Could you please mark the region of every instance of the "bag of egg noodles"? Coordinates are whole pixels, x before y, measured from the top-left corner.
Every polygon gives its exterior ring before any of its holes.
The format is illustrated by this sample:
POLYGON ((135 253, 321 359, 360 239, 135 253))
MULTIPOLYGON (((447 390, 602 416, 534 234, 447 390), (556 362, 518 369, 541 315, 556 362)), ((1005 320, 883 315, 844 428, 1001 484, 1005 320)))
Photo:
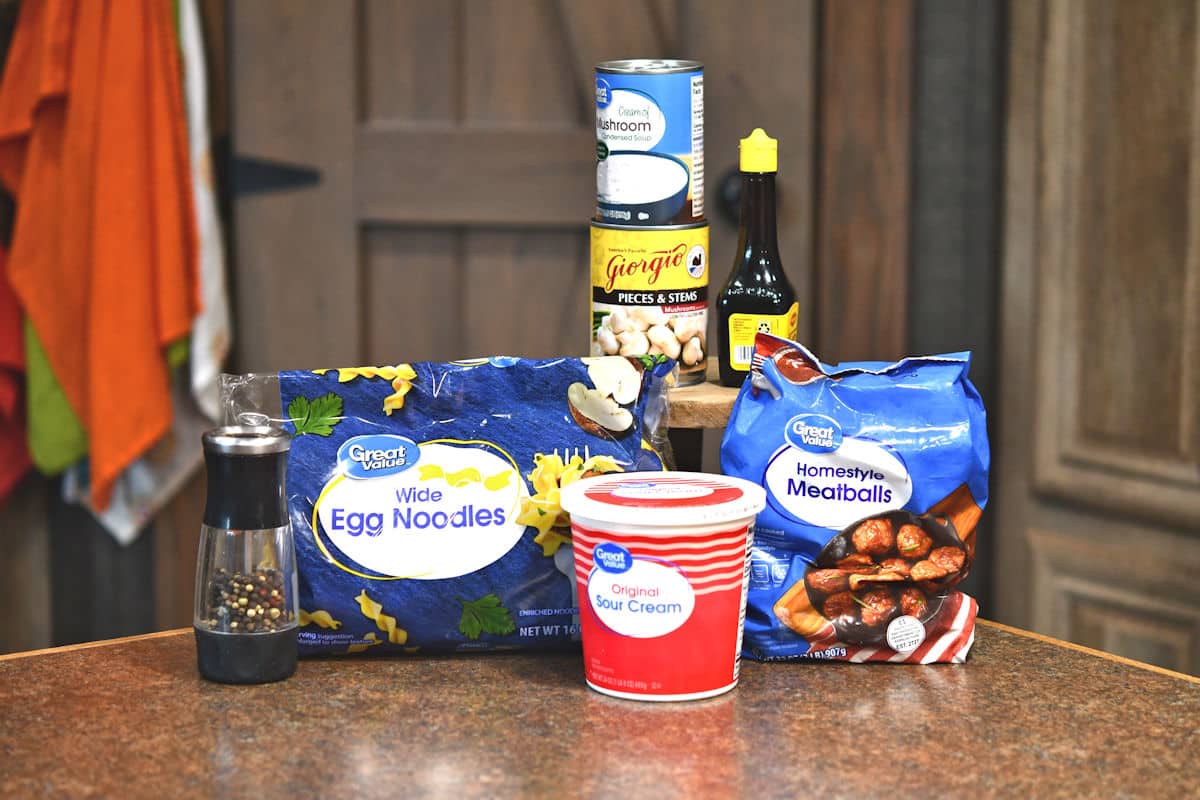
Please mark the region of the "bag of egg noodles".
POLYGON ((301 655, 562 647, 578 640, 578 615, 569 521, 559 505, 559 490, 583 475, 666 468, 666 381, 675 364, 663 356, 537 359, 500 357, 452 362, 223 376, 226 423, 279 424, 293 436, 287 470, 287 500, 298 560, 301 655))
POLYGON ((982 401, 968 379, 969 353, 903 359, 894 363, 822 364, 800 344, 766 334, 758 334, 750 375, 738 395, 720 450, 723 472, 760 483, 767 491, 768 506, 756 519, 743 647, 746 656, 761 660, 827 659, 857 662, 928 663, 964 661, 973 642, 977 602, 955 588, 973 566, 977 522, 987 501, 989 452, 982 401))

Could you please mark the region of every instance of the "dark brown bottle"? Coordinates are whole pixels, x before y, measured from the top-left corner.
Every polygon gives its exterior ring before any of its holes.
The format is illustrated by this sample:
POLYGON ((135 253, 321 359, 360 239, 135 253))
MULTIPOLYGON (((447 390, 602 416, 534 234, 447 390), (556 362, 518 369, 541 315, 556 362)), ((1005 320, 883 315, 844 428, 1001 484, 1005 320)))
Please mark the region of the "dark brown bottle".
POLYGON ((777 167, 777 142, 758 128, 740 142, 741 200, 738 246, 731 273, 717 300, 718 332, 718 359, 720 383, 725 386, 740 386, 749 371, 757 332, 766 332, 794 340, 798 333, 798 307, 796 294, 783 269, 777 245, 775 180, 777 167))

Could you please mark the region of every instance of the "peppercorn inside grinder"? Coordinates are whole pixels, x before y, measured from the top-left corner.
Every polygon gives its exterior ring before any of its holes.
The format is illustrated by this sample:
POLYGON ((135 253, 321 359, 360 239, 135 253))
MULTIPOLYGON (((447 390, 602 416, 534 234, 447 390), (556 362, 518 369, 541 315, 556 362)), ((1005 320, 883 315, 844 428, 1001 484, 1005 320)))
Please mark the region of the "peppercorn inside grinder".
POLYGON ((207 494, 199 547, 195 589, 194 624, 199 672, 206 680, 239 684, 264 683, 285 679, 294 672, 297 661, 298 594, 295 554, 284 489, 290 438, 282 429, 266 426, 227 426, 208 431, 202 437, 207 476, 207 494))

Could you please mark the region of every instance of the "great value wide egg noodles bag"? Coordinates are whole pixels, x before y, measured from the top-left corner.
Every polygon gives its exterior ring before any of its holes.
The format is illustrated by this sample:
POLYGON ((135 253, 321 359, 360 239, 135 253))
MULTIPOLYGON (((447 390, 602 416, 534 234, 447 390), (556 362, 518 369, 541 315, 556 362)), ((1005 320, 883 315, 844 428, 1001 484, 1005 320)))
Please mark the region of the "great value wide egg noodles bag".
POLYGON ((233 376, 225 381, 232 422, 262 423, 276 414, 293 437, 287 472, 287 495, 298 560, 301 655, 559 647, 578 640, 578 616, 569 522, 558 501, 561 487, 590 474, 665 469, 666 379, 675 364, 663 357, 538 360, 510 358, 278 373, 277 377, 233 376))
POLYGON ((757 518, 751 564, 743 653, 758 660, 829 659, 857 662, 931 663, 964 661, 972 644, 977 604, 954 587, 968 574, 974 559, 976 526, 986 501, 989 454, 982 400, 968 379, 969 353, 907 358, 894 363, 822 364, 800 344, 759 333, 750 375, 737 397, 720 451, 723 472, 760 483, 767 491, 768 506, 757 518))

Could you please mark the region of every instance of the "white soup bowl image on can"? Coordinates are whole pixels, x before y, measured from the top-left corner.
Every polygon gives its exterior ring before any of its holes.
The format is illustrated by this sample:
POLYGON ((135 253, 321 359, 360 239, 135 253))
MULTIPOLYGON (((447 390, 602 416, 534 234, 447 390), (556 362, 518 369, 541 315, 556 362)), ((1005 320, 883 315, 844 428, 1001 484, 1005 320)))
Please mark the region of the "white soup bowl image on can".
POLYGON ((687 165, 674 156, 653 152, 614 151, 597 164, 597 182, 603 193, 598 194, 599 217, 608 220, 619 220, 627 224, 641 223, 652 224, 651 220, 674 220, 680 213, 688 196, 690 176, 687 165))
POLYGON ((648 226, 695 223, 704 219, 703 67, 699 62, 663 59, 626 59, 602 62, 596 66, 597 202, 596 220, 621 225, 648 226))
POLYGON ((756 515, 766 506, 764 489, 745 480, 718 475, 682 472, 608 474, 584 479, 562 488, 561 506, 570 513, 586 681, 595 691, 622 698, 655 701, 693 700, 715 696, 735 688, 738 678, 753 528, 756 515))

